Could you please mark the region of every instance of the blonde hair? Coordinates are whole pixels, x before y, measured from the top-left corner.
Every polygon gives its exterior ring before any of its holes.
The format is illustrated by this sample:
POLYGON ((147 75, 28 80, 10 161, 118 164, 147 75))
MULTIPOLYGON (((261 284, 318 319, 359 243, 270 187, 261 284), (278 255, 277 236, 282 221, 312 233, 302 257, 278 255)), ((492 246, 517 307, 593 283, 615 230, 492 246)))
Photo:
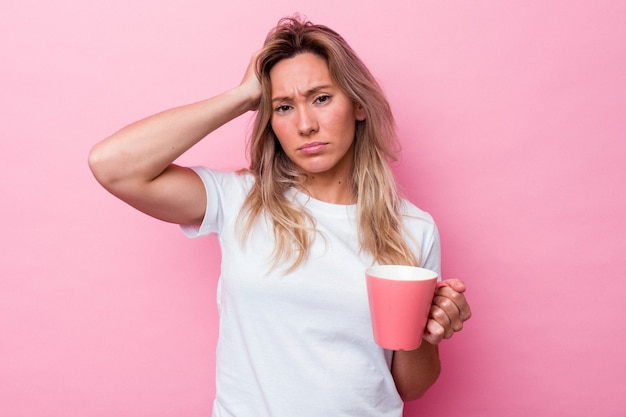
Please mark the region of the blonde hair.
POLYGON ((389 104, 375 78, 342 37, 327 27, 293 17, 280 20, 278 24, 268 35, 257 62, 257 72, 263 91, 250 143, 250 171, 255 177, 255 182, 246 199, 240 217, 245 220, 242 240, 246 238, 261 214, 271 219, 276 244, 273 253, 273 266, 291 261, 288 271, 292 271, 305 260, 316 232, 314 218, 299 205, 285 196, 287 190, 298 185, 303 177, 282 149, 270 125, 272 113, 270 71, 277 62, 305 52, 316 54, 326 60, 332 77, 342 91, 366 112, 365 120, 356 122, 354 164, 351 183, 356 201, 359 233, 361 250, 371 255, 376 263, 384 263, 417 265, 418 261, 405 241, 406 233, 400 215, 400 198, 388 161, 394 160, 397 147, 394 121, 389 104))

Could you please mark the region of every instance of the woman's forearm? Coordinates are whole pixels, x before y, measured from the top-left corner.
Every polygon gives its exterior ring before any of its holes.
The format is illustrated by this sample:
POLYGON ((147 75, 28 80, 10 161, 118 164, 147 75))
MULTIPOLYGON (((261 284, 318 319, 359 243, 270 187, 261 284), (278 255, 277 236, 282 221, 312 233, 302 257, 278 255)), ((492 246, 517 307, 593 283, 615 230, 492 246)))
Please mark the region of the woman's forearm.
POLYGON ((168 110, 129 125, 96 145, 91 151, 89 160, 90 166, 96 177, 105 186, 114 187, 115 183, 121 181, 151 181, 159 175, 178 157, 210 133, 224 124, 254 107, 254 101, 241 85, 214 98, 168 110))
POLYGON ((424 340, 418 349, 411 351, 398 351, 394 352, 392 364, 392 374, 398 391, 401 397, 405 401, 411 401, 419 398, 426 392, 429 387, 433 385, 439 376, 440 372, 440 364, 438 350, 437 346, 430 344, 424 340))

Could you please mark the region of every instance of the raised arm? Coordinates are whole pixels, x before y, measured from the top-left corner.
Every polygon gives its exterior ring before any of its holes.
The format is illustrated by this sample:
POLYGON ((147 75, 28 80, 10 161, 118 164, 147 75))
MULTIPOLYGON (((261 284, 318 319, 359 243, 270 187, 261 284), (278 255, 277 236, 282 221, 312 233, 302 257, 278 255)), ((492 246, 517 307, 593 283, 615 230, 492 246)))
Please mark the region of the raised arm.
POLYGON ((188 168, 173 165, 173 161, 217 128, 257 106, 262 92, 254 71, 256 54, 251 60, 242 83, 237 87, 210 99, 168 110, 129 125, 94 146, 89 155, 89 165, 97 181, 111 193, 139 210, 161 220, 181 224, 199 224, 202 220, 206 206, 206 196, 200 178, 188 168))

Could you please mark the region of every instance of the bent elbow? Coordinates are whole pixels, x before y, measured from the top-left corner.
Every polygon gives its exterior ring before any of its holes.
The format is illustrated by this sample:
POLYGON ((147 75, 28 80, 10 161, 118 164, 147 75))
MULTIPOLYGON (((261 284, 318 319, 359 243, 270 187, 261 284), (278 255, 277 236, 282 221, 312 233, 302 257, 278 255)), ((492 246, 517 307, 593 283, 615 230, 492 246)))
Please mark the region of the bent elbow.
POLYGON ((89 152, 87 162, 92 173, 95 178, 104 188, 109 189, 120 179, 120 174, 119 163, 101 143, 94 146, 89 152))
POLYGON ((409 402, 417 400, 423 397, 424 395, 432 385, 421 387, 419 389, 415 389, 403 391, 404 392, 399 392, 399 394, 403 402, 409 402))
POLYGON ((98 182, 102 184, 106 177, 106 164, 104 160, 103 153, 98 143, 90 151, 88 155, 88 165, 92 173, 98 182))

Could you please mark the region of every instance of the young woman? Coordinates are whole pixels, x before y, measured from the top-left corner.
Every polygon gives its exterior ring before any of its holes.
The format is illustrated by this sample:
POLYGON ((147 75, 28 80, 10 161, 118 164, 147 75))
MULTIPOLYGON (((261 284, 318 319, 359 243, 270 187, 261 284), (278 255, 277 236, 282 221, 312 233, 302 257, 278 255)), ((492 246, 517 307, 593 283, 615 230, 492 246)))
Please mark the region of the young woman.
POLYGON ((463 294, 465 287, 461 280, 447 280, 435 295, 423 342, 415 351, 388 351, 376 345, 372 335, 364 277, 364 268, 377 263, 416 265, 440 271, 439 237, 432 217, 399 196, 387 161, 394 158, 394 125, 390 107, 372 75, 340 35, 326 27, 294 18, 283 19, 269 34, 262 49, 254 55, 240 85, 206 101, 175 108, 129 125, 93 147, 89 162, 95 177, 107 190, 143 212, 166 221, 180 224, 189 237, 216 233, 222 249, 222 268, 219 286, 220 329, 217 350, 217 380, 213 416, 229 416, 402 416, 403 402, 418 398, 437 380, 440 368, 437 344, 460 329, 471 313, 463 294), (258 111, 250 145, 250 168, 239 172, 220 172, 203 167, 190 168, 173 165, 175 159, 220 126, 253 109, 258 111))

